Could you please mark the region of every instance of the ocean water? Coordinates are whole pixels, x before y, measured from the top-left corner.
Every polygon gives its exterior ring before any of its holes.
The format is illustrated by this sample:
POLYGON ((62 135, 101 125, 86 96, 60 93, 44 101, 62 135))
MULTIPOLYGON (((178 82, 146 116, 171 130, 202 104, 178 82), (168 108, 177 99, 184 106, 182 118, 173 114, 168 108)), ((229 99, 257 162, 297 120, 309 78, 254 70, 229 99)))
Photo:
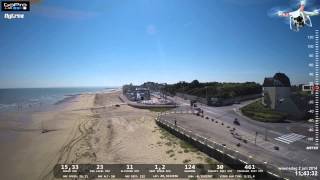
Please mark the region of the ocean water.
POLYGON ((38 109, 41 107, 45 107, 52 106, 58 103, 63 101, 64 99, 69 98, 76 95, 86 93, 92 93, 109 91, 116 88, 110 88, 100 87, 98 88, 28 88, 6 89, 0 89, 0 111, 27 111, 31 109, 38 109))

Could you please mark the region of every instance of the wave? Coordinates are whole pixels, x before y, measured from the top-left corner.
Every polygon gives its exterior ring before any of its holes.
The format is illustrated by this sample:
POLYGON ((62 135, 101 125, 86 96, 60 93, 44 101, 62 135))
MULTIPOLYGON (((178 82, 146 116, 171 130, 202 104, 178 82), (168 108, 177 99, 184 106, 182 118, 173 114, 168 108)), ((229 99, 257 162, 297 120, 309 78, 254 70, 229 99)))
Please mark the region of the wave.
POLYGON ((73 95, 65 95, 65 97, 61 100, 60 100, 55 103, 54 104, 54 105, 58 105, 72 100, 76 98, 76 97, 80 95, 81 94, 77 94, 73 95))

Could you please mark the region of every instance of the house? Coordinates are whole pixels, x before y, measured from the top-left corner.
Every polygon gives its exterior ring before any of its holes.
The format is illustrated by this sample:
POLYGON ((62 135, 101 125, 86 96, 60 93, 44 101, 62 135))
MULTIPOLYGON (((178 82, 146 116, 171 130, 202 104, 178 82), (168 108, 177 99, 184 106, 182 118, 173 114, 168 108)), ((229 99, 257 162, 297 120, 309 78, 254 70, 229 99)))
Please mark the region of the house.
POLYGON ((136 101, 150 100, 151 99, 150 94, 150 92, 148 88, 139 88, 141 87, 135 89, 135 93, 136 101))
POLYGON ((301 118, 304 114, 300 111, 298 107, 292 99, 290 79, 283 73, 278 72, 280 73, 276 73, 273 77, 268 77, 264 79, 262 95, 263 96, 262 100, 262 104, 263 104, 276 111, 281 112, 287 113, 290 117, 299 118, 301 118))
POLYGON ((134 86, 130 84, 131 85, 127 85, 123 86, 123 94, 131 101, 138 101, 149 100, 151 99, 150 94, 150 90, 147 88, 143 88, 139 86, 134 86))
POLYGON ((263 87, 262 102, 264 105, 268 106, 272 109, 277 109, 277 108, 281 103, 291 97, 291 86, 290 79, 283 73, 277 73, 272 77, 268 77, 264 79, 263 87))

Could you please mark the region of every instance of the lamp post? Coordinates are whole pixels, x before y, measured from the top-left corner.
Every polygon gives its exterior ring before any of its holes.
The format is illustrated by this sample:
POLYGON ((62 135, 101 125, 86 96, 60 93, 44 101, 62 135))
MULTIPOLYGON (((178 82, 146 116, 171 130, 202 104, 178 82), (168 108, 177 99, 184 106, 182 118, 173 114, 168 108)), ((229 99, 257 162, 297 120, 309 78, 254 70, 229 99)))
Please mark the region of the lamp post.
POLYGON ((258 133, 257 131, 255 134, 255 144, 256 146, 256 141, 258 133))
POLYGON ((265 130, 265 141, 269 140, 267 138, 268 131, 266 127, 265 130))

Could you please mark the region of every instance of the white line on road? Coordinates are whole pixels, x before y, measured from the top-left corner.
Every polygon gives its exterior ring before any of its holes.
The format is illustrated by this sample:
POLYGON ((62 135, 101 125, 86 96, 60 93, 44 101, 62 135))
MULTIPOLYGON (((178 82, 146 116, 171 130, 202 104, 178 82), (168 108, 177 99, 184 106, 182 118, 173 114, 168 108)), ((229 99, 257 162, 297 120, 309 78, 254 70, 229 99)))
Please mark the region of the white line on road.
POLYGON ((303 139, 305 136, 298 134, 294 133, 290 133, 290 134, 283 135, 279 137, 275 138, 274 139, 281 142, 288 144, 292 143, 299 140, 303 139))

